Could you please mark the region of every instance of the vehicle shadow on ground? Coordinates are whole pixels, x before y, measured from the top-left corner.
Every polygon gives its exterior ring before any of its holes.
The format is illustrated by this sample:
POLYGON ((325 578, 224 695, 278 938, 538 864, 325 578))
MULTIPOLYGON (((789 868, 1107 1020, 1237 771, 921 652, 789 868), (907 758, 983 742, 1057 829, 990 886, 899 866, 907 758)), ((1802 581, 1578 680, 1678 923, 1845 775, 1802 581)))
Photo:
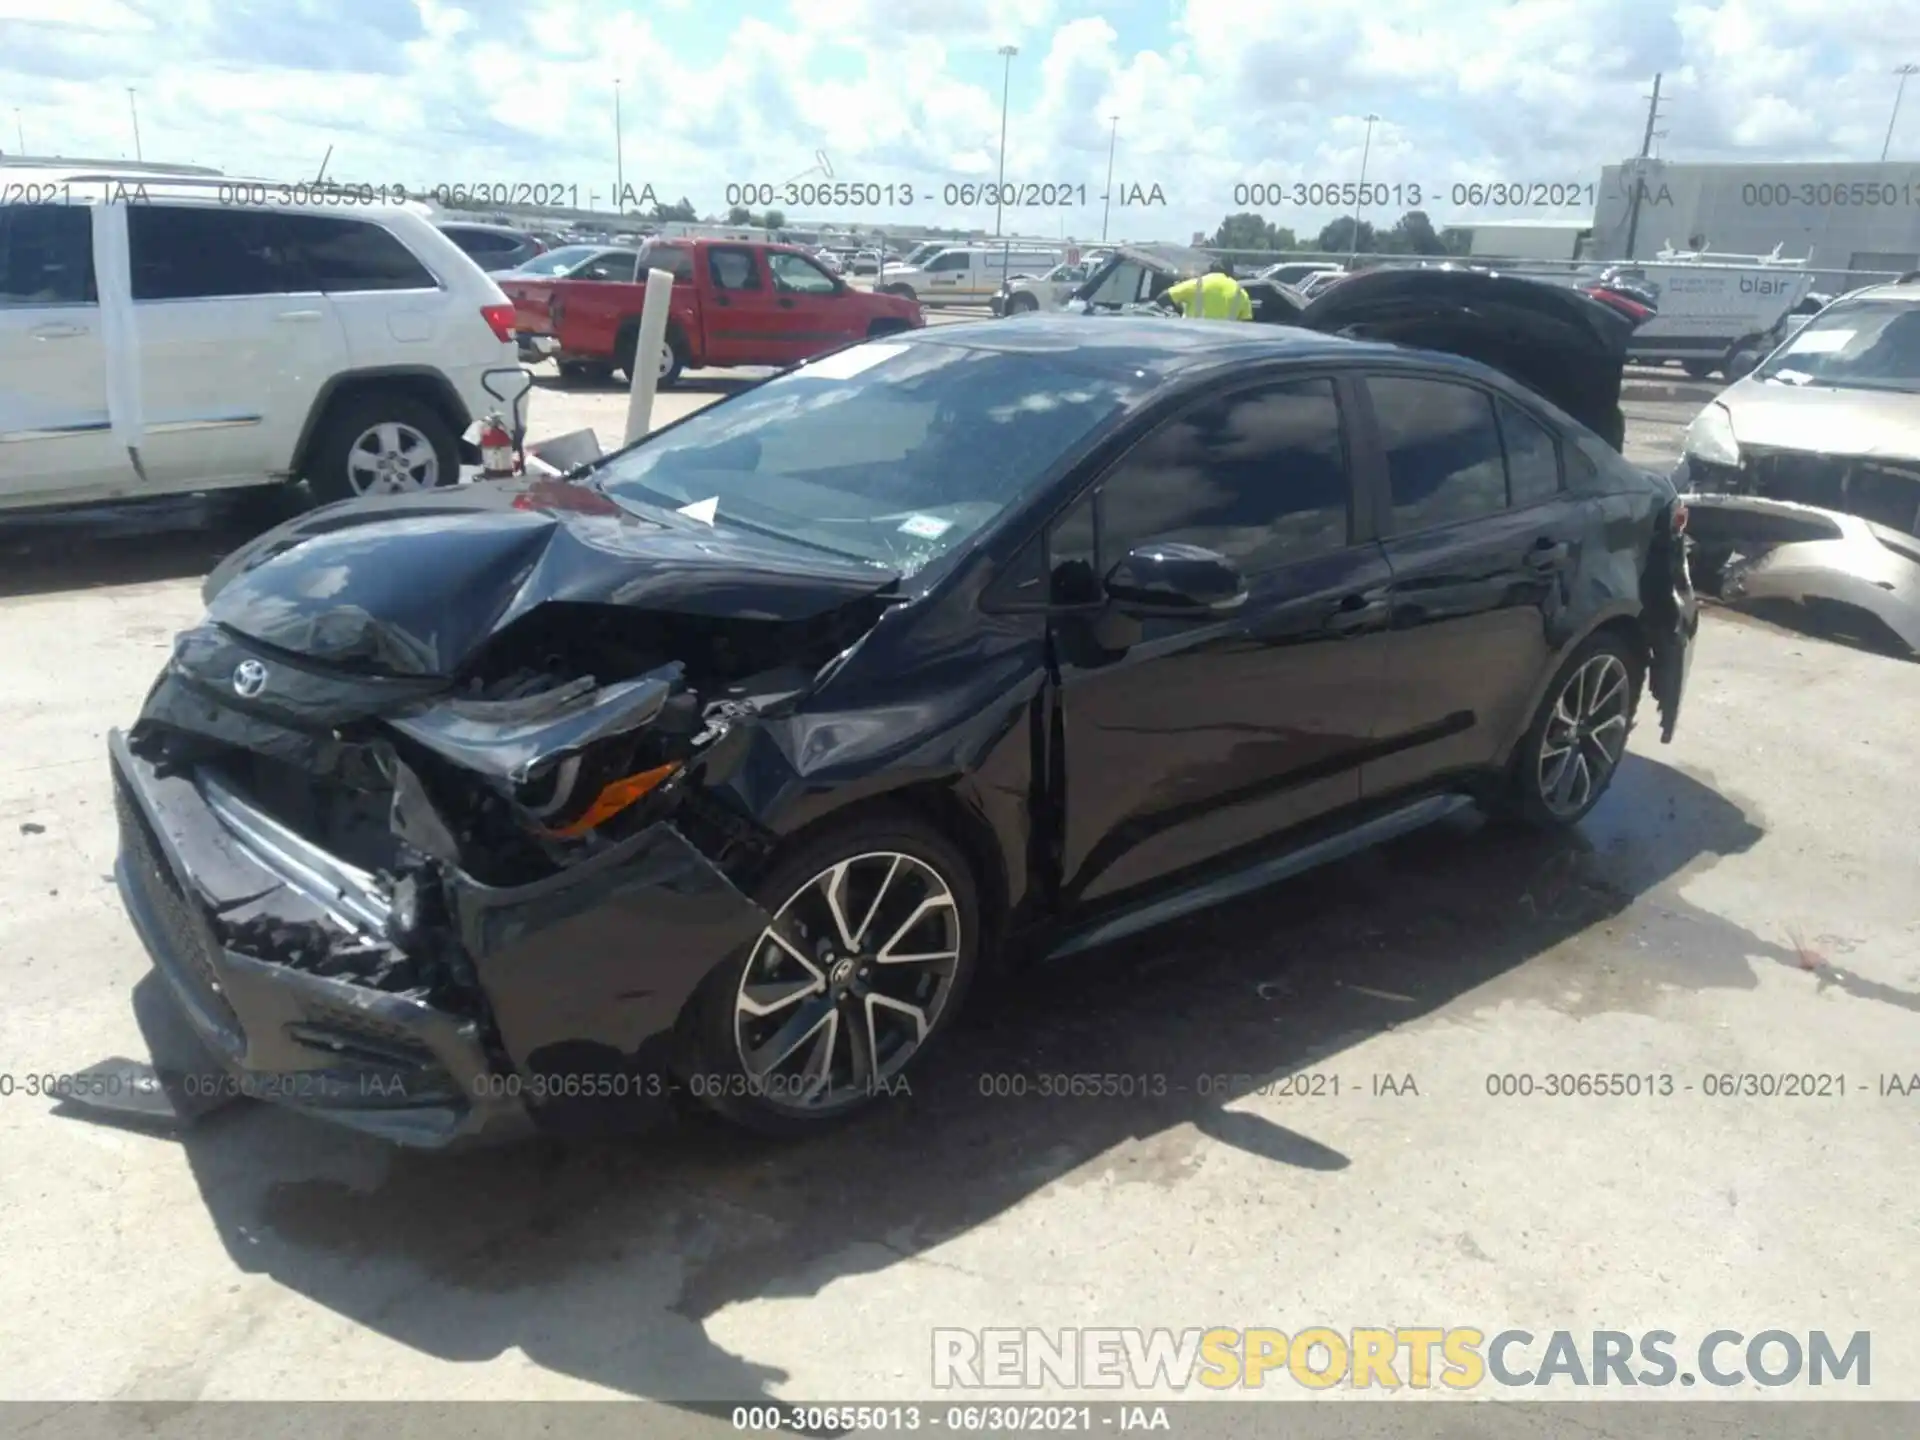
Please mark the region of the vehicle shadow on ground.
POLYGON ((206 497, 188 496, 0 519, 0 598, 202 577, 225 555, 293 512, 291 498, 270 493, 206 497))
POLYGON ((649 1136, 442 1156, 396 1151, 263 1106, 236 1106, 185 1136, 186 1156, 233 1263, 439 1361, 484 1362, 516 1349, 546 1369, 619 1392, 692 1404, 759 1397, 788 1378, 780 1368, 711 1340, 707 1322, 728 1306, 762 1297, 811 1297, 838 1278, 888 1270, 995 1218, 1076 1171, 1176 1189, 1213 1144, 1337 1176, 1356 1159, 1313 1133, 1326 1109, 1274 1100, 1228 1109, 1261 1080, 1324 1064, 1386 1030, 1416 1023, 1438 1010, 1522 1001, 1585 1012, 1651 1009, 1670 988, 1754 987, 1753 961, 1794 964, 1793 954, 1681 899, 1678 879, 1752 847, 1764 832, 1740 804, 1678 769, 1632 754, 1607 799, 1574 834, 1552 837, 1506 831, 1470 816, 1150 934, 1032 972, 952 1036, 936 1067, 870 1119, 804 1144, 776 1145, 686 1117, 649 1136), (1043 1098, 1042 1075, 1136 1076, 1130 1098, 1043 1098))

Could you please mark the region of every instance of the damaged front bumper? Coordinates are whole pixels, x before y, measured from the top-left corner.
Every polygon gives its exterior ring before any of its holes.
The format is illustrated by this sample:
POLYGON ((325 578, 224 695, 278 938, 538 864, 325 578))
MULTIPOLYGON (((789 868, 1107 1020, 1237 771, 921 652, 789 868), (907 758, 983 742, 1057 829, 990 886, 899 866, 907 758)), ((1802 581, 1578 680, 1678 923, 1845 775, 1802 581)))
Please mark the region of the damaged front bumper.
POLYGON ((341 957, 394 944, 409 929, 411 897, 305 840, 252 802, 213 765, 164 770, 141 757, 118 730, 109 742, 121 841, 115 876, 128 913, 172 994, 224 1074, 225 1093, 266 1099, 397 1143, 428 1146, 507 1140, 535 1131, 641 1124, 671 1092, 672 1035, 682 1009, 708 970, 768 921, 671 823, 658 821, 577 866, 517 887, 486 886, 448 865, 440 868, 447 920, 437 943, 454 949, 472 983, 455 1005, 371 984, 341 957))

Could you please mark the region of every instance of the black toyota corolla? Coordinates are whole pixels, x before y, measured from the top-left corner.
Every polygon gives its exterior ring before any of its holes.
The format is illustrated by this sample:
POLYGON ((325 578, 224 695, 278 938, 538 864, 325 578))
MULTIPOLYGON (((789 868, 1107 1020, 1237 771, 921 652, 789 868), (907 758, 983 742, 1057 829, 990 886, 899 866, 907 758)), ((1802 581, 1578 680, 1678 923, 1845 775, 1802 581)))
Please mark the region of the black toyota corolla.
POLYGON ((420 1145, 574 1124, 610 1106, 631 1117, 678 1090, 756 1128, 806 1131, 891 1092, 948 1027, 982 968, 1089 946, 1479 803, 1546 827, 1575 823, 1603 796, 1646 686, 1672 735, 1696 621, 1675 494, 1531 388, 1460 357, 1290 328, 1128 318, 1034 317, 932 329, 838 351, 694 414, 578 475, 333 505, 266 533, 208 579, 205 623, 184 634, 131 731, 110 738, 122 837, 119 883, 132 920, 229 1087, 420 1145))

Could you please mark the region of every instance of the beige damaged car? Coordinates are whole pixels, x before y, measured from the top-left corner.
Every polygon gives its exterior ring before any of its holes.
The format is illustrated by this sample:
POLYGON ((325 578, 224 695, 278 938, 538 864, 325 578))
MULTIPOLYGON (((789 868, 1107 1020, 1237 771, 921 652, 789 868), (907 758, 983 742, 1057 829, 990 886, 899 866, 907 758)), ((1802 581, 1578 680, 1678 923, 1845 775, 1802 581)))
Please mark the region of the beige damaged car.
POLYGON ((1796 331, 1752 372, 1711 402, 1690 425, 1674 483, 1688 500, 1696 585, 1732 604, 1807 620, 1815 626, 1920 659, 1920 271, 1891 284, 1872 286, 1840 298, 1796 331))

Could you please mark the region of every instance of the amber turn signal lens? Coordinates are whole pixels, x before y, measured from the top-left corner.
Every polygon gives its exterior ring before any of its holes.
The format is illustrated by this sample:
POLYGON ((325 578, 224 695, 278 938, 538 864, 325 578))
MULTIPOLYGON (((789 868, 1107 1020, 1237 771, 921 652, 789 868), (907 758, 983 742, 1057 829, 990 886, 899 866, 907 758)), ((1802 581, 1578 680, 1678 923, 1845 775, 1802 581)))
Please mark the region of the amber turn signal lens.
POLYGON ((671 763, 610 782, 582 815, 565 826, 545 831, 550 837, 565 839, 577 838, 593 830, 646 796, 682 768, 678 763, 671 763))

